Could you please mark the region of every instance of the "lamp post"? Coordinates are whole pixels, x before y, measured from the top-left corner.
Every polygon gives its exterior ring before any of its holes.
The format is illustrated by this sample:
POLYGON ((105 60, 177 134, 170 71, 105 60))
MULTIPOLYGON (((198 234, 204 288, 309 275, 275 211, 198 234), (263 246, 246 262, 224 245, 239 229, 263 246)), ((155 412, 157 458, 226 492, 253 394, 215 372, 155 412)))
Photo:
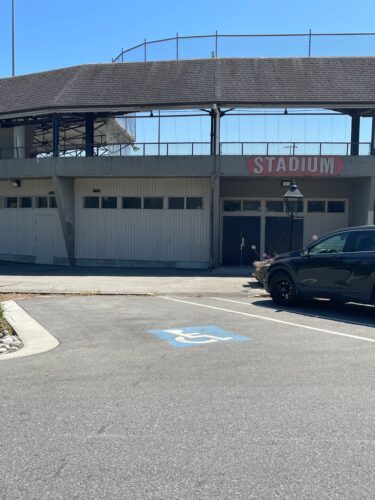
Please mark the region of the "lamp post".
POLYGON ((292 180, 288 190, 284 196, 284 201, 287 213, 290 215, 290 233, 289 250, 292 251, 293 249, 294 227, 294 218, 295 214, 301 211, 303 199, 303 196, 299 189, 295 180, 292 180))

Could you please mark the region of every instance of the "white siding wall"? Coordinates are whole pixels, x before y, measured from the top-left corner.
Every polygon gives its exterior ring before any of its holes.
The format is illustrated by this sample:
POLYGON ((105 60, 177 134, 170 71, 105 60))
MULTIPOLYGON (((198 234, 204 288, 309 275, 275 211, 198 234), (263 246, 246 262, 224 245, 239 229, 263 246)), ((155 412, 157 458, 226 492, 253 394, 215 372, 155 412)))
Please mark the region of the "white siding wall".
POLYGON ((50 242, 52 249, 53 257, 66 258, 66 250, 57 209, 17 208, 3 208, 3 197, 42 196, 47 196, 52 189, 51 180, 45 179, 39 179, 37 180, 22 180, 21 187, 17 188, 12 186, 10 181, 0 181, 0 195, 1 199, 0 218, 1 235, 0 242, 0 256, 19 256, 36 257, 36 248, 35 219, 38 214, 43 214, 48 215, 53 218, 53 231, 50 235, 50 242))
POLYGON ((82 259, 140 261, 150 261, 207 264, 209 259, 209 245, 210 181, 206 179, 183 178, 175 179, 170 178, 158 179, 113 178, 113 179, 75 179, 76 243, 76 259, 82 259), (121 196, 143 197, 148 196, 164 196, 164 210, 121 209, 121 196), (96 196, 92 189, 100 189, 100 196, 118 196, 118 209, 83 209, 83 196, 96 196), (167 196, 198 196, 203 198, 203 210, 168 210, 167 205, 167 196))
POLYGON ((316 234, 319 238, 330 232, 338 229, 343 228, 348 226, 348 213, 306 213, 304 223, 304 245, 309 245, 312 241, 312 236, 316 234))

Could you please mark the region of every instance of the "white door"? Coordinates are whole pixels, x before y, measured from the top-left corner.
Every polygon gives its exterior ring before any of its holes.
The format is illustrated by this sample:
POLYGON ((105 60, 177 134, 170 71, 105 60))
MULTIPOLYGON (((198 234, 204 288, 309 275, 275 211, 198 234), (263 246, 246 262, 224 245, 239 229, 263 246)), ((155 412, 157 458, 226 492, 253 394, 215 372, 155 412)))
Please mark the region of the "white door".
POLYGON ((54 240, 53 236, 54 234, 53 225, 54 219, 51 214, 35 214, 35 262, 38 264, 53 264, 54 250, 54 240))

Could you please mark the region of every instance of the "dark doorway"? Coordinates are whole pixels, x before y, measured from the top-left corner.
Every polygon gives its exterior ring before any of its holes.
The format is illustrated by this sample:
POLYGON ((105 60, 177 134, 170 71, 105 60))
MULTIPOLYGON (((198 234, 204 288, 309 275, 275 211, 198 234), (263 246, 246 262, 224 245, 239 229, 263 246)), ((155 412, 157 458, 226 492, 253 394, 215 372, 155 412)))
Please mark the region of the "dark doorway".
POLYGON ((251 245, 255 245, 259 253, 260 241, 260 217, 244 216, 223 216, 223 265, 250 265, 250 259, 251 245))
MULTIPOLYGON (((265 236, 265 251, 267 255, 271 255, 287 252, 290 250, 290 227, 291 222, 289 217, 266 217, 265 236)), ((293 250, 297 250, 303 247, 303 218, 298 218, 294 220, 294 227, 293 250)))

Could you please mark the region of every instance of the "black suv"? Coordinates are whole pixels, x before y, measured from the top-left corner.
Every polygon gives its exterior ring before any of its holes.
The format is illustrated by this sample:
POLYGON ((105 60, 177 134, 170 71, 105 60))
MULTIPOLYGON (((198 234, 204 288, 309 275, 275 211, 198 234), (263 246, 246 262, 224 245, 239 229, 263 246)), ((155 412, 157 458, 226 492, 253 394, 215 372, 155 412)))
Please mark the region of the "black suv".
POLYGON ((294 305, 301 298, 313 297, 318 298, 327 298, 342 302, 355 302, 375 305, 375 226, 361 226, 348 228, 332 232, 300 251, 280 255, 274 258, 266 272, 264 286, 271 296, 274 302, 280 305, 294 305))

